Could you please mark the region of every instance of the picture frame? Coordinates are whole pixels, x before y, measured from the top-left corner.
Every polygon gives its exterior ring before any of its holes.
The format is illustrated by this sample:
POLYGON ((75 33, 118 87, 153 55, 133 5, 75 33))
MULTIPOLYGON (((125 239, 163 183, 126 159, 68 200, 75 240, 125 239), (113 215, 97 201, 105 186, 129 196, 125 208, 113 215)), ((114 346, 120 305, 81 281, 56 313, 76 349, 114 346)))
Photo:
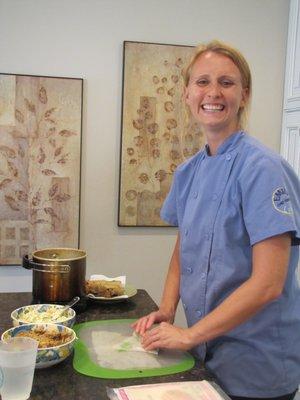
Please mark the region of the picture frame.
POLYGON ((182 76, 184 67, 189 62, 194 50, 194 46, 127 41, 123 42, 123 79, 120 159, 118 216, 118 227, 163 227, 170 226, 160 219, 160 210, 170 188, 174 171, 179 164, 196 153, 203 144, 203 136, 198 124, 185 116, 187 112, 182 94, 184 85, 182 76))
POLYGON ((37 249, 51 247, 71 247, 78 248, 80 237, 80 191, 83 79, 78 78, 0 73, 0 265, 20 265, 22 257, 37 249))

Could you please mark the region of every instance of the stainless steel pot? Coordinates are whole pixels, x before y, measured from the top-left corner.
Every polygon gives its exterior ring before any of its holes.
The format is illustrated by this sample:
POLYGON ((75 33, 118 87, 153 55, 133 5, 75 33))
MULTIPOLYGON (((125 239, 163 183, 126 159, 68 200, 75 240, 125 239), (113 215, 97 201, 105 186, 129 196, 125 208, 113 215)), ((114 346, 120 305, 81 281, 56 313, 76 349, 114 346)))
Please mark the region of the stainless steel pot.
POLYGON ((29 259, 27 254, 23 258, 23 262, 22 267, 33 270, 33 299, 38 302, 69 302, 74 296, 85 297, 86 256, 86 252, 82 250, 70 248, 46 248, 48 249, 37 250, 32 253, 32 259, 29 259))

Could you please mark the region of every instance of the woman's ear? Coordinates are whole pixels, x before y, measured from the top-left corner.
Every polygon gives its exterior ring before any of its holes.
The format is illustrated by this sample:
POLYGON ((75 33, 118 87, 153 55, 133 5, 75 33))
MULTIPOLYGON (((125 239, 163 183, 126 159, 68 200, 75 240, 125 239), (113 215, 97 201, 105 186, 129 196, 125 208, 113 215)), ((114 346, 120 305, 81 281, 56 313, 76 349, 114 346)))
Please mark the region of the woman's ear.
POLYGON ((240 107, 245 107, 249 100, 249 88, 245 87, 247 88, 243 88, 242 93, 242 98, 241 102, 240 107))
POLYGON ((183 99, 187 105, 188 103, 189 105, 189 92, 187 87, 185 86, 184 85, 183 94, 183 99))

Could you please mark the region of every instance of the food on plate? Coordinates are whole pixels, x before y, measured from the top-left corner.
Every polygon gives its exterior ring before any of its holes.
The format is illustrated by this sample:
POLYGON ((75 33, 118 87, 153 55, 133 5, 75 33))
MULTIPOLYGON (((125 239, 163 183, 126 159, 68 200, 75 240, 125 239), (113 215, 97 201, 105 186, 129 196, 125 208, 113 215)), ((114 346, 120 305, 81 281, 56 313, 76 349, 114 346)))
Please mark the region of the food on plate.
POLYGON ((117 296, 124 295, 125 292, 121 282, 116 280, 109 281, 103 280, 89 280, 87 281, 86 282, 86 291, 88 294, 92 294, 96 296, 108 298, 116 297, 117 296))
POLYGON ((65 331, 61 332, 57 332, 56 330, 52 332, 42 327, 37 327, 36 329, 29 331, 22 331, 16 334, 16 337, 29 337, 38 341, 39 343, 38 348, 46 348, 58 346, 68 342, 72 339, 72 332, 65 331))

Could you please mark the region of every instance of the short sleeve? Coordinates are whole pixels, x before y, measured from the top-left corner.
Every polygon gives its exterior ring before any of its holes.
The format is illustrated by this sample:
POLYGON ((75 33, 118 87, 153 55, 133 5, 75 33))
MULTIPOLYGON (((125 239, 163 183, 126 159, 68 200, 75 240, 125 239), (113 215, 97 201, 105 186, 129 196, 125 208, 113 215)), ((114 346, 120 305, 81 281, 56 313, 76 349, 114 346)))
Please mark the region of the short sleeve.
POLYGON ((177 193, 176 186, 177 176, 175 171, 173 178, 173 179, 170 190, 165 200, 162 208, 160 214, 161 218, 166 222, 172 225, 177 226, 178 226, 178 220, 177 199, 177 193))
POLYGON ((288 232, 291 232, 292 240, 293 245, 300 245, 300 212, 299 208, 300 190, 300 186, 298 178, 290 166, 281 159, 262 158, 251 164, 243 174, 239 182, 242 198, 242 204, 244 220, 249 237, 251 245, 270 237, 288 232))

